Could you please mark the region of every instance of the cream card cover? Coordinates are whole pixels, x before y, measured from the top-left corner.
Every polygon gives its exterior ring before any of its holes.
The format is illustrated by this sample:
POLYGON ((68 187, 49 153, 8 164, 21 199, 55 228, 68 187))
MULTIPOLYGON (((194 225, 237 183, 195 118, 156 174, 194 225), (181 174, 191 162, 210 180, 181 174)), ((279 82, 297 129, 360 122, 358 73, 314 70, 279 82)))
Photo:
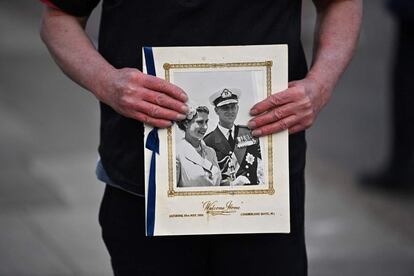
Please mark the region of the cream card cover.
MULTIPOLYGON (((188 105, 190 109, 186 119, 167 129, 157 129, 159 154, 154 154, 150 149, 145 149, 147 228, 147 235, 187 235, 249 233, 290 233, 288 150, 288 132, 285 131, 258 139, 252 136, 246 125, 250 118, 249 111, 254 104, 272 94, 287 89, 288 78, 287 45, 258 45, 252 46, 197 47, 156 47, 143 49, 144 70, 168 81, 182 88, 189 97, 188 105), (150 176, 151 165, 154 172, 150 176)), ((152 129, 151 126, 145 125, 145 140, 152 129)))

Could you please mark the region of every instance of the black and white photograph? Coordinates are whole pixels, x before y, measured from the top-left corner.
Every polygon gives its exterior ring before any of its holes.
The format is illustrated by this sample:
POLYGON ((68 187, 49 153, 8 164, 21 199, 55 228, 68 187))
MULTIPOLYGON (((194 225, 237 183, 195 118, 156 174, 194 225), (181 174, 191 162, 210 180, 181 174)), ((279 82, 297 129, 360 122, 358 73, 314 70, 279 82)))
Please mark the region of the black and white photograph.
POLYGON ((171 72, 171 79, 186 91, 189 96, 189 105, 190 109, 185 120, 177 123, 175 128, 176 168, 176 183, 178 188, 209 186, 219 187, 226 186, 265 185, 265 179, 261 149, 260 140, 252 136, 250 129, 246 126, 249 119, 249 110, 259 97, 259 93, 266 94, 265 79, 266 71, 243 67, 226 70, 218 69, 206 71, 194 71, 190 67, 187 71, 171 72))

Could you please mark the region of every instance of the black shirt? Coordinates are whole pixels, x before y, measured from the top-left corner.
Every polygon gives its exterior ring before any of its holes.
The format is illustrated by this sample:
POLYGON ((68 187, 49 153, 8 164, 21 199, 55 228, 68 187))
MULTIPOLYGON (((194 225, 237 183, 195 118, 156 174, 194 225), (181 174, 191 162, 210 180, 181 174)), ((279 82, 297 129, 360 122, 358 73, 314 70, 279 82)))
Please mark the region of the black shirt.
MULTIPOLYGON (((145 1, 135 0, 103 0, 103 4, 99 42, 99 50, 105 59, 118 68, 127 67, 142 68, 141 46, 207 46, 273 44, 289 44, 289 81, 304 78, 307 71, 305 59, 300 40, 301 0, 149 0, 145 1)), ((139 194, 144 194, 144 144, 142 123, 119 115, 107 105, 101 103, 100 153, 102 164, 111 181, 122 189, 139 194)), ((277 275, 307 275, 307 266, 304 233, 304 176, 306 145, 304 131, 289 136, 289 183, 291 233, 273 235, 271 241, 275 252, 262 252, 266 254, 272 254, 278 262, 272 274, 277 275)), ((79 16, 87 16, 100 0, 50 0, 57 6, 71 14, 79 16)), ((265 237, 267 233, 256 237, 265 237)))

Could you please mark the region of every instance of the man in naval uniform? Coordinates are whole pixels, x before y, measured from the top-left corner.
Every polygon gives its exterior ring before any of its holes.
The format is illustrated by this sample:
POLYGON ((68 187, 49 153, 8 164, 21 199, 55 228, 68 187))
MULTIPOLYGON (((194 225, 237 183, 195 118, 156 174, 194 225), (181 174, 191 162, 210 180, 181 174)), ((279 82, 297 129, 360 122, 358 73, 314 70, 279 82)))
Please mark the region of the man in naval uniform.
POLYGON ((215 130, 206 135, 204 139, 207 146, 211 147, 215 150, 222 175, 222 180, 221 185, 255 185, 263 183, 262 174, 257 171, 262 172, 261 156, 259 139, 252 136, 250 131, 246 126, 234 124, 236 118, 238 113, 239 107, 238 103, 241 93, 239 89, 231 88, 224 88, 209 97, 210 102, 214 107, 214 109, 219 118, 219 122, 215 130))

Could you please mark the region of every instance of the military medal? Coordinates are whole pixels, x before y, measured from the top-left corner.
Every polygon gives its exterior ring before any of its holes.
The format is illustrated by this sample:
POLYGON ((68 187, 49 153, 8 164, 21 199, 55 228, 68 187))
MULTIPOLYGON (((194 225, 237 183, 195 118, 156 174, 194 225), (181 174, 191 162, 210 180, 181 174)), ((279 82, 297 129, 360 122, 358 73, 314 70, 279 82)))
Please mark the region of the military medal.
POLYGON ((255 138, 249 134, 245 134, 247 135, 238 136, 237 139, 237 147, 240 148, 246 147, 257 144, 258 143, 258 139, 255 138))

